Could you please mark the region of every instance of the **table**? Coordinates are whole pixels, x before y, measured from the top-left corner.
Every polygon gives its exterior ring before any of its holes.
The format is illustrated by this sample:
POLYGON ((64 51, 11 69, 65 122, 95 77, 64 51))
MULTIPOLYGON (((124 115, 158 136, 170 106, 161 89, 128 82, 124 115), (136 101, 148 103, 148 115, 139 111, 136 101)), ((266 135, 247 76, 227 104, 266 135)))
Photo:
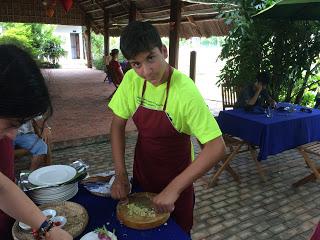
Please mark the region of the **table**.
MULTIPOLYGON (((297 148, 302 153, 300 145, 320 140, 320 110, 316 109, 312 109, 312 112, 305 112, 299 111, 304 108, 300 106, 294 106, 287 103, 281 103, 280 106, 284 107, 289 106, 293 108, 294 112, 272 110, 272 117, 268 118, 265 113, 261 112, 257 113, 251 112, 247 112, 243 109, 237 109, 220 112, 217 120, 221 129, 224 134, 229 134, 233 136, 238 137, 253 145, 258 146, 260 150, 257 159, 260 160, 265 160, 269 155, 273 155, 290 149, 297 148)), ((303 156, 306 162, 316 175, 320 173, 318 169, 309 161, 303 156)), ((293 184, 294 186, 298 186, 300 184, 293 184)), ((301 183, 306 181, 297 181, 301 183)))
POLYGON ((167 222, 167 224, 154 229, 146 230, 137 230, 131 229, 119 223, 116 216, 116 209, 117 201, 110 198, 96 196, 90 193, 84 187, 79 185, 79 191, 75 197, 69 200, 80 204, 87 209, 89 216, 89 221, 87 226, 85 230, 81 236, 75 239, 79 239, 88 232, 92 231, 98 227, 105 225, 108 230, 112 232, 115 228, 115 232, 119 240, 164 240, 190 240, 191 238, 170 218, 167 222))
POLYGON ((265 160, 269 155, 273 155, 289 149, 295 148, 299 146, 313 141, 320 140, 320 110, 316 109, 312 109, 312 113, 302 112, 300 111, 301 107, 296 105, 296 111, 292 112, 293 113, 273 111, 273 116, 270 118, 266 117, 266 114, 246 112, 242 109, 238 109, 223 111, 220 112, 217 119, 222 132, 238 137, 260 148, 258 159, 261 160, 265 160))

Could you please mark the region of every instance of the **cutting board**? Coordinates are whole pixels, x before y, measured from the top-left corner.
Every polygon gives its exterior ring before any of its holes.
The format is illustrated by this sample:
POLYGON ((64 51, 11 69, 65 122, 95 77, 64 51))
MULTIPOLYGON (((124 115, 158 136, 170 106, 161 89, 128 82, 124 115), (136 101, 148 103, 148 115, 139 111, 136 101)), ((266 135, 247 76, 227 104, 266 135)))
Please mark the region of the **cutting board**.
POLYGON ((139 192, 141 193, 136 193, 129 195, 128 200, 129 202, 125 204, 119 202, 117 206, 117 214, 118 220, 128 227, 141 230, 149 229, 157 227, 163 224, 169 219, 170 213, 155 213, 155 216, 141 216, 137 214, 129 214, 128 204, 134 203, 137 206, 150 209, 154 209, 153 208, 152 198, 157 194, 146 192, 139 192))

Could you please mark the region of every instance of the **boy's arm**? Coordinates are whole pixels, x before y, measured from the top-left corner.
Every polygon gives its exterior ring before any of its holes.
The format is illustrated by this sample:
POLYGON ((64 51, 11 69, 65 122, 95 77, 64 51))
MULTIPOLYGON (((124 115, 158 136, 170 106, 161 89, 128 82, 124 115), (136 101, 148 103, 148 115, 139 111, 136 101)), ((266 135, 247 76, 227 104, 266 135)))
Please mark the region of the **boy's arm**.
POLYGON ((254 95, 255 96, 253 96, 246 101, 247 105, 255 105, 260 94, 262 90, 262 84, 260 83, 255 83, 255 87, 256 89, 254 95))
POLYGON ((111 192, 111 196, 116 199, 125 199, 129 192, 129 184, 128 177, 125 164, 125 160, 124 156, 125 152, 125 128, 127 120, 114 115, 111 126, 111 134, 112 156, 116 175, 115 180, 112 186, 111 192))
POLYGON ((174 204, 183 190, 185 189, 198 179, 200 177, 208 171, 219 161, 224 157, 225 153, 225 145, 222 136, 220 136, 206 143, 197 158, 193 161, 191 165, 169 183, 165 189, 153 199, 154 202, 158 210, 162 212, 170 212, 174 210, 174 204))

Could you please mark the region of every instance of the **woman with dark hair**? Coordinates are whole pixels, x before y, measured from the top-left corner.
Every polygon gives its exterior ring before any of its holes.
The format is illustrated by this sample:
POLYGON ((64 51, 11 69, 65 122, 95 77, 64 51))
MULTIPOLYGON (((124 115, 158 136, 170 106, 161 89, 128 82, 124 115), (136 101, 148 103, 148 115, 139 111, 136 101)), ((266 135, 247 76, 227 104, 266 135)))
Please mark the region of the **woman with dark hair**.
POLYGON ((36 64, 28 54, 17 47, 12 45, 0 45, 0 172, 0 210, 0 233, 1 239, 11 239, 10 234, 9 218, 5 213, 12 217, 29 225, 33 228, 36 239, 43 237, 54 240, 63 240, 72 239, 71 235, 60 228, 54 227, 52 223, 48 221, 39 209, 8 177, 13 178, 13 159, 12 142, 20 125, 33 118, 42 115, 46 116, 46 120, 52 113, 52 107, 48 91, 43 77, 39 69, 36 64))

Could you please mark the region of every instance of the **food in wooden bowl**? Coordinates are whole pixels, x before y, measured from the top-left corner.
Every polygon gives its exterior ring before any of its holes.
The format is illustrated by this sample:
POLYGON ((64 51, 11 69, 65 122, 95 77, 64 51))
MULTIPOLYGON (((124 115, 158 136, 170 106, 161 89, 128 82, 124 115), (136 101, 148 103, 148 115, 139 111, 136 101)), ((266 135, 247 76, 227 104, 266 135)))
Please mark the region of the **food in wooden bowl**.
POLYGON ((123 203, 119 202, 117 206, 117 216, 120 222, 121 222, 128 227, 136 229, 149 229, 157 227, 163 224, 169 219, 170 213, 157 213, 154 208, 152 201, 152 198, 157 194, 146 192, 142 192, 140 193, 136 193, 129 195, 127 203, 123 203))

